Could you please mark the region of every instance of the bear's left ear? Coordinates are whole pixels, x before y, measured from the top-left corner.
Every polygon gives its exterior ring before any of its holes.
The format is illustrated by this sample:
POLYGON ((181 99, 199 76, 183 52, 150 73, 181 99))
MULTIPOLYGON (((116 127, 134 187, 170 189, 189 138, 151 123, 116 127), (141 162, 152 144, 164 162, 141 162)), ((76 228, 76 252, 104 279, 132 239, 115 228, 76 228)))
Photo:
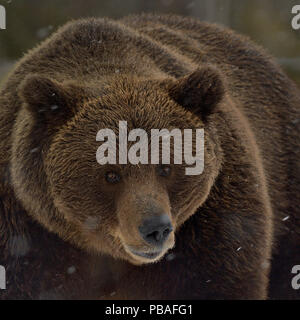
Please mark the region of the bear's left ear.
POLYGON ((206 67, 197 70, 190 74, 178 80, 174 83, 168 86, 168 92, 171 98, 186 109, 199 116, 202 120, 206 120, 207 116, 214 112, 216 106, 223 98, 225 91, 224 85, 221 76, 217 70, 211 67, 206 67))
POLYGON ((44 120, 47 122, 54 122, 58 119, 67 119, 69 115, 73 114, 74 110, 73 109, 76 103, 76 98, 74 94, 76 91, 66 87, 56 81, 40 75, 28 75, 22 82, 18 91, 21 100, 26 103, 26 107, 32 114, 34 116, 44 120))

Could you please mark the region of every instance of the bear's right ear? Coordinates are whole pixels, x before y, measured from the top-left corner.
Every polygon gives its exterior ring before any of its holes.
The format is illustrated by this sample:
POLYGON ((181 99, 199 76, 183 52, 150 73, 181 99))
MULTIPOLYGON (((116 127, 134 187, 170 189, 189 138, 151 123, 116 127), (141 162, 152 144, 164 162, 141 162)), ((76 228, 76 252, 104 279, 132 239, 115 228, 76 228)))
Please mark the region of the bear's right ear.
POLYGON ((22 101, 26 103, 26 108, 34 115, 39 118, 47 121, 61 119, 65 119, 75 111, 73 109, 76 103, 75 99, 71 92, 61 84, 44 76, 36 75, 29 75, 21 82, 19 89, 19 95, 22 101))
POLYGON ((219 72, 213 67, 209 66, 196 70, 190 74, 175 81, 166 87, 170 97, 174 99, 179 104, 186 109, 199 116, 204 122, 208 116, 213 113, 216 107, 224 97, 225 89, 223 80, 219 72))

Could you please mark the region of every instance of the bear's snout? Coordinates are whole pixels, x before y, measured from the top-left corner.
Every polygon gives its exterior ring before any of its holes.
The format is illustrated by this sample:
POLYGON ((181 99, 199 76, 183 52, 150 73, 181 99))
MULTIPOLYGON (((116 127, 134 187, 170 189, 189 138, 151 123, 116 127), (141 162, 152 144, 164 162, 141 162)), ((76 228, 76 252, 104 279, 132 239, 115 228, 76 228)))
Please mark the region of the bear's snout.
POLYGON ((168 215, 166 214, 161 214, 163 215, 153 216, 148 218, 144 220, 138 229, 139 229, 140 234, 145 241, 149 244, 156 247, 162 247, 165 242, 168 238, 170 233, 173 231, 173 227, 170 219, 168 215))
POLYGON ((166 252, 174 246, 175 240, 176 221, 173 221, 171 211, 168 195, 165 191, 158 186, 150 184, 144 185, 140 185, 136 184, 136 189, 131 185, 131 189, 127 188, 125 192, 118 199, 118 217, 119 223, 117 235, 120 239, 126 252, 129 254, 131 262, 135 264, 151 263, 159 260, 164 256, 166 252))

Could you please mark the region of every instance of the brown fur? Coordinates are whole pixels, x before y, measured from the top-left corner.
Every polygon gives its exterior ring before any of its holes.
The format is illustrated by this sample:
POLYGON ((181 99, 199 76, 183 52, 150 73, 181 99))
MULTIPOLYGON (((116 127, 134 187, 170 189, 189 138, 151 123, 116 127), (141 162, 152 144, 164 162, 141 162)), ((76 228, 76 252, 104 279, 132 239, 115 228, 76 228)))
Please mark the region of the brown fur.
POLYGON ((0 292, 0 298, 112 298, 142 298, 170 299, 174 298, 225 299, 299 298, 299 292, 291 288, 291 268, 300 263, 299 184, 299 91, 267 54, 247 39, 221 27, 175 16, 142 15, 129 17, 119 21, 104 19, 88 19, 69 23, 19 61, 1 91, 0 146, 1 157, 0 170, 0 263, 6 267, 8 274, 8 289, 0 292), (127 120, 129 129, 142 128, 148 131, 153 128, 205 128, 205 170, 200 176, 185 176, 183 166, 173 166, 170 177, 158 177, 156 165, 120 165, 100 166, 96 161, 96 134, 102 127, 117 130, 119 120, 127 120), (170 236, 158 261, 148 264, 128 251, 127 246, 148 251, 152 250, 140 237, 137 229, 144 217, 163 213, 169 216, 175 229, 170 236), (108 184, 104 178, 106 171, 118 171, 123 178, 117 185, 108 184), (176 243, 170 254, 166 252, 176 243))

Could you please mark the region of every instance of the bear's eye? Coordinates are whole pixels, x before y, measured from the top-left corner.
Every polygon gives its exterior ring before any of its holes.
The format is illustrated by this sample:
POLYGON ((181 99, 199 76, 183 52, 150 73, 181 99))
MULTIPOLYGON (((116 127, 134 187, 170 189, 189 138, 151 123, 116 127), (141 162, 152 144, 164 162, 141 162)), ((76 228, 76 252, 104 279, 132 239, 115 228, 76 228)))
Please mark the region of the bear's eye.
POLYGON ((109 173, 108 171, 105 175, 105 178, 108 183, 118 183, 121 179, 120 175, 118 173, 111 171, 109 173))
POLYGON ((158 174, 161 176, 167 177, 168 176, 171 174, 171 167, 167 166, 160 166, 158 169, 158 174))

